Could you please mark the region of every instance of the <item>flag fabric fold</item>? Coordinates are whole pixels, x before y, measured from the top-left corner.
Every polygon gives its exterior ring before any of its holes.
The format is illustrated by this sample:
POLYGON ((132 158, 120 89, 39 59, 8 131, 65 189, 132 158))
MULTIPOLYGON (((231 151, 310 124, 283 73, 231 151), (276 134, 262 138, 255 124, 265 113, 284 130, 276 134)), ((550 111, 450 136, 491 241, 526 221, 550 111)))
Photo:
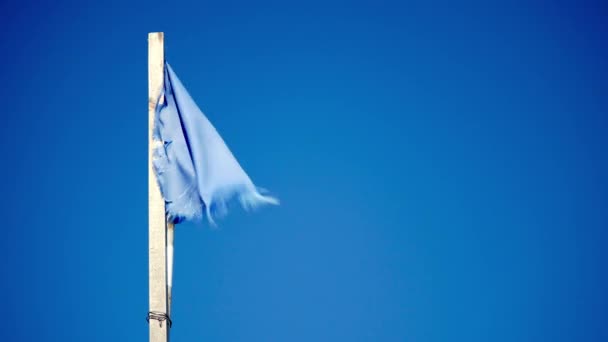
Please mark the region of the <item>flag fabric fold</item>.
POLYGON ((237 200, 246 210, 264 204, 278 204, 278 199, 260 194, 261 190, 255 186, 238 162, 214 127, 198 107, 167 62, 165 63, 164 84, 156 106, 156 115, 153 135, 154 141, 158 144, 153 153, 153 166, 166 206, 166 215, 170 222, 177 223, 187 220, 199 220, 204 214, 213 225, 213 216, 226 214, 229 201, 237 200))

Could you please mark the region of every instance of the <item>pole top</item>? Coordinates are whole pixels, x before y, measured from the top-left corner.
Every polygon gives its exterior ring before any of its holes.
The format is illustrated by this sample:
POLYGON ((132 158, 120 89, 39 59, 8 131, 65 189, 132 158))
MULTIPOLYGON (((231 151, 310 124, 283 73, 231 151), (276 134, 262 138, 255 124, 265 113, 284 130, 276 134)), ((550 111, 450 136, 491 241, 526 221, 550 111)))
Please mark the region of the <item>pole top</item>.
POLYGON ((164 38, 164 32, 149 32, 148 34, 148 38, 164 38))

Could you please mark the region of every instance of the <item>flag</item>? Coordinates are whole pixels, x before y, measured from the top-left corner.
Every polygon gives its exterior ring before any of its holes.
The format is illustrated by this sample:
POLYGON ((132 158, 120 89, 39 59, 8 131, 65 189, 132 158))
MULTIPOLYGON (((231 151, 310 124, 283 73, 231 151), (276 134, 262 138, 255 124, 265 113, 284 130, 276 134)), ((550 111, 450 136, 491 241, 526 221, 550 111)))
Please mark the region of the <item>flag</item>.
POLYGON ((225 214, 229 202, 236 199, 246 210, 264 204, 278 204, 278 199, 260 194, 262 190, 256 187, 238 162, 214 127, 198 107, 167 62, 165 63, 164 84, 156 106, 156 114, 153 135, 156 146, 153 152, 153 167, 165 203, 167 219, 171 222, 178 223, 187 220, 199 220, 204 214, 213 225, 213 216, 225 214))

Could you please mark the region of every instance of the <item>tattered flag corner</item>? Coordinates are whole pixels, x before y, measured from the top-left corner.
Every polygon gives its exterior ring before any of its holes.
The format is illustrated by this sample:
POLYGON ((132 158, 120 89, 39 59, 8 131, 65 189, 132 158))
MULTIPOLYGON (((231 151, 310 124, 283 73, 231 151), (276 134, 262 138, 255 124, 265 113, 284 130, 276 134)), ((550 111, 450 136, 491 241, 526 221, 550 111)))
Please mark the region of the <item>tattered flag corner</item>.
POLYGON ((216 130, 193 100, 168 63, 165 63, 164 84, 156 106, 153 140, 159 144, 153 151, 153 167, 165 204, 168 222, 177 223, 187 220, 198 221, 205 215, 211 224, 214 224, 213 216, 225 216, 229 202, 236 199, 246 211, 264 204, 279 204, 278 199, 263 194, 263 190, 256 187, 240 165, 216 130))

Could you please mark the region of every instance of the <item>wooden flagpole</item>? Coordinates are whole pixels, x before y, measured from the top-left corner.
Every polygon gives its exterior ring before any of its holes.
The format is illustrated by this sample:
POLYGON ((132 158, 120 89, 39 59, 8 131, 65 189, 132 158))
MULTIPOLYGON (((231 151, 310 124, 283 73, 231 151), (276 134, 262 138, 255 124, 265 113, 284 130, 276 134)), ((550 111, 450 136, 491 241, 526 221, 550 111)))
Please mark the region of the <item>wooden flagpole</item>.
POLYGON ((167 229, 164 200, 161 195, 152 166, 152 157, 155 144, 152 138, 156 104, 163 86, 164 74, 164 34, 160 32, 148 33, 148 79, 149 101, 148 136, 148 146, 149 220, 149 315, 148 313, 150 342, 167 342, 169 338, 169 330, 171 322, 169 318, 167 284, 167 229))

